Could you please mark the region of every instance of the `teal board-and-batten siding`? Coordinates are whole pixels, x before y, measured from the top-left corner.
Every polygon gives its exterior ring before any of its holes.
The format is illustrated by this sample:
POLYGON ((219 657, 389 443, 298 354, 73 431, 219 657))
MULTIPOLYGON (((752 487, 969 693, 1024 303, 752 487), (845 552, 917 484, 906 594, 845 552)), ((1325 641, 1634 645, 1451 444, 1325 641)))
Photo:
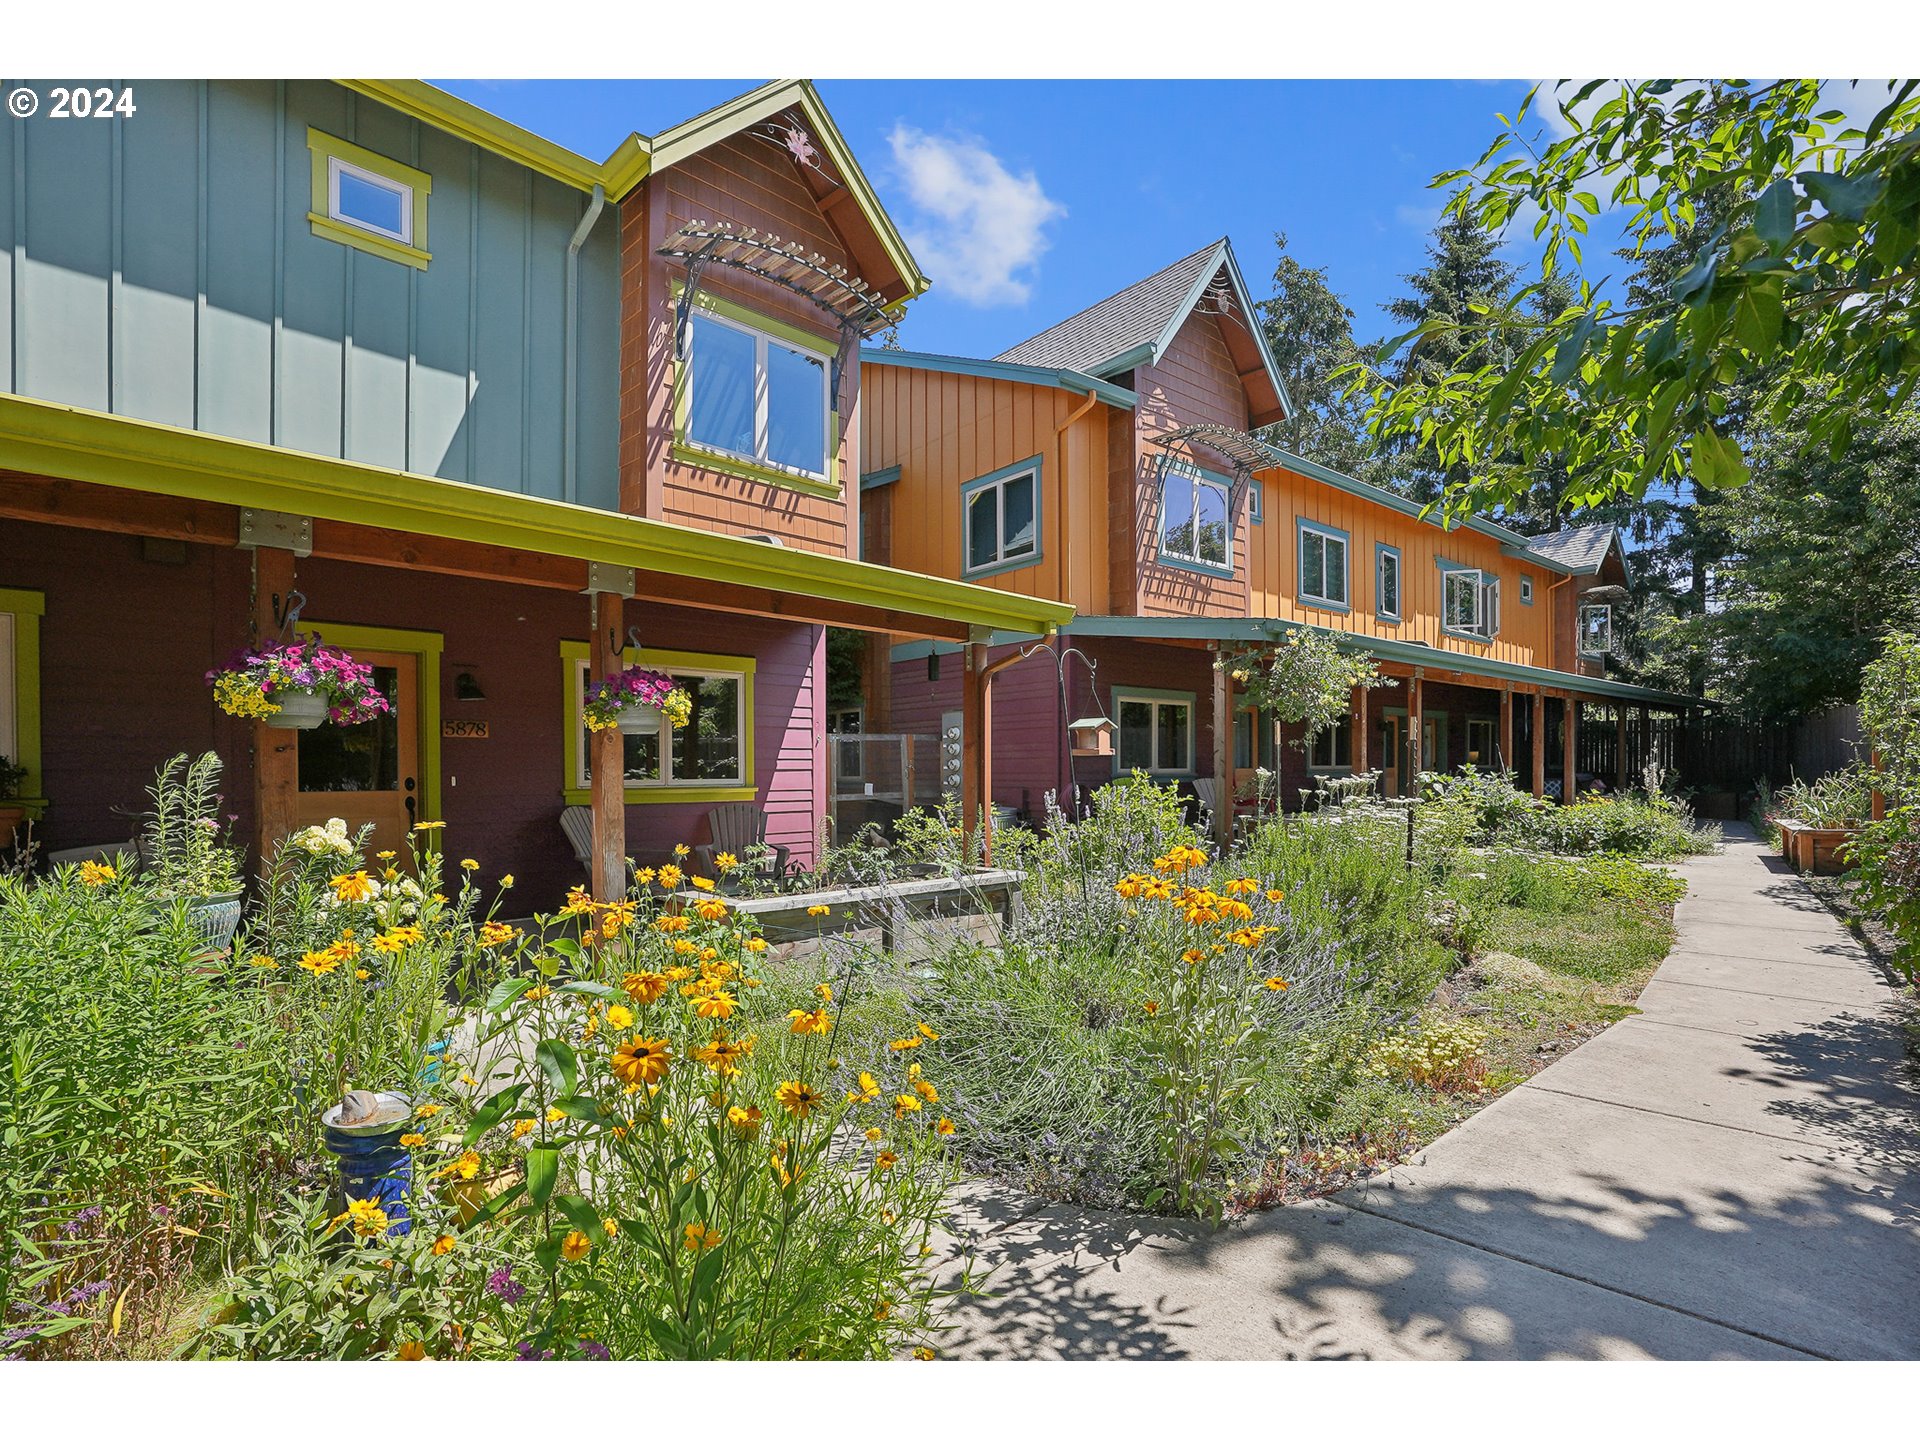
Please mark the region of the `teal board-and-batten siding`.
POLYGON ((51 119, 46 83, 30 83, 44 101, 34 119, 4 119, 0 173, 0 389, 42 399, 602 508, 618 508, 618 213, 609 203, 581 251, 575 349, 577 389, 576 494, 565 494, 565 269, 568 244, 588 196, 327 81, 134 81, 135 115, 110 119, 51 119), (421 270, 313 234, 309 125, 429 173, 432 180, 426 242, 433 259, 421 270))

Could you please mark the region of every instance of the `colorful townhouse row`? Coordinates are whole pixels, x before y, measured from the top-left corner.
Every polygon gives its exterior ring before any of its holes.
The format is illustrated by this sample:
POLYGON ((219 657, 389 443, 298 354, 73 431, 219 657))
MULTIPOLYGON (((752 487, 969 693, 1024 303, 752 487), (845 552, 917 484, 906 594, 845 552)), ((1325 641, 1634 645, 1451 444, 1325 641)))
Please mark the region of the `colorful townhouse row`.
POLYGON ((48 851, 124 842, 155 766, 174 752, 215 749, 228 761, 228 810, 257 855, 293 828, 341 816, 394 849, 411 824, 447 821, 455 847, 544 907, 584 877, 604 896, 623 888, 625 863, 708 841, 716 807, 747 803, 800 865, 817 860, 832 810, 826 647, 829 627, 867 636, 861 727, 958 732, 953 776, 969 816, 1124 767, 1199 779, 1264 765, 1383 769, 1393 791, 1424 765, 1530 755, 1535 788, 1571 762, 1580 703, 1671 708, 1686 701, 1610 682, 1583 649, 1605 618, 1583 595, 1624 575, 1617 538, 1588 530, 1530 541, 1483 520, 1442 531, 1402 501, 1250 439, 1288 405, 1225 241, 986 362, 870 348, 929 284, 810 83, 778 81, 593 162, 418 81, 138 82, 128 102, 97 118, 10 120, 0 159, 0 735, 48 851), (1234 702, 1212 652, 1300 624, 1326 625, 1378 654, 1396 686, 1357 698, 1354 723, 1303 753, 1234 702), (373 665, 393 713, 361 726, 289 731, 221 714, 202 677, 241 647, 293 633, 316 634, 373 665), (629 736, 582 726, 588 684, 636 661, 667 669, 694 698, 694 724, 629 736), (1044 656, 1004 663, 1046 637, 1098 660, 1097 692, 1060 690, 1044 656), (1115 717, 1113 755, 1070 757, 1064 729, 1086 707, 1115 717), (558 823, 568 810, 588 818, 584 870, 558 823))

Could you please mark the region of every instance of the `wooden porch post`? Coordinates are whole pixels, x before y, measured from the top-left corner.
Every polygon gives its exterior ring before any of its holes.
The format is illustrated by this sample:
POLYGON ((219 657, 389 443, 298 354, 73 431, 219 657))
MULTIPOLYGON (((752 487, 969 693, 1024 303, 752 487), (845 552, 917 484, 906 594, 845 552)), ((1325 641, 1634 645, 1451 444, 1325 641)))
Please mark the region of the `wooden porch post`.
POLYGON ((1562 803, 1569 805, 1573 803, 1576 785, 1576 744, 1580 702, 1574 694, 1570 692, 1563 697, 1564 720, 1563 725, 1563 756, 1562 803))
POLYGON ((991 774, 990 711, 987 701, 988 646, 983 643, 970 643, 966 646, 962 693, 962 824, 970 851, 977 831, 983 858, 991 857, 991 774))
POLYGON ((1623 704, 1616 704, 1616 773, 1615 790, 1617 794, 1626 790, 1629 771, 1627 707, 1623 704))
MULTIPOLYGON (((297 731, 269 727, 263 720, 253 722, 255 852, 262 872, 279 844, 296 828, 298 765, 297 731)), ((274 611, 284 608, 295 579, 295 555, 291 550, 261 547, 252 551, 254 570, 253 639, 256 644, 273 643, 280 635, 281 619, 274 611)))
POLYGON ((1511 772, 1516 769, 1513 753, 1513 690, 1510 684, 1502 689, 1500 704, 1500 760, 1503 771, 1511 772))
MULTIPOLYGON (((609 903, 623 899, 626 893, 626 811, 624 795, 624 753, 621 733, 617 728, 588 733, 591 775, 592 843, 591 893, 598 902, 609 903)), ((622 668, 624 601, 622 594, 601 590, 590 596, 594 626, 591 649, 591 672, 595 681, 616 673, 622 668)))
POLYGON ((1350 708, 1351 727, 1350 752, 1353 773, 1357 775, 1367 771, 1368 717, 1368 687, 1360 685, 1353 687, 1350 708))
POLYGON ((1409 774, 1403 782, 1412 786, 1408 793, 1418 797, 1418 778, 1423 768, 1422 739, 1422 694, 1423 670, 1416 668, 1408 683, 1408 734, 1409 774))
MULTIPOLYGON (((1233 833, 1234 803, 1232 765, 1233 716, 1232 709, 1232 680, 1225 668, 1216 662, 1212 670, 1212 709, 1213 713, 1212 766, 1220 798, 1212 817, 1214 838, 1223 853, 1230 844, 1233 833)), ((1218 647, 1214 645, 1215 661, 1219 660, 1218 647)))
POLYGON ((1543 691, 1536 689, 1530 698, 1530 721, 1532 760, 1532 793, 1535 799, 1544 798, 1545 774, 1545 713, 1546 697, 1543 691))

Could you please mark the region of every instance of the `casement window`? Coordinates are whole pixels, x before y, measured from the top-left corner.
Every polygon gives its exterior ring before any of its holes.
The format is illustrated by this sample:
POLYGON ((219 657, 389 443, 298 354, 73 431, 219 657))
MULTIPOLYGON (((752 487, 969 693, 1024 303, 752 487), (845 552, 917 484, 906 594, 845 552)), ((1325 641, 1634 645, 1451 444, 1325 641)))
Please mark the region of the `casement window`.
POLYGON ((1346 532, 1302 520, 1298 524, 1298 597, 1303 602, 1321 607, 1345 610, 1349 608, 1349 539, 1346 532))
POLYGON ((1467 720, 1466 731, 1467 762, 1482 768, 1492 768, 1496 762, 1495 721, 1490 718, 1472 717, 1467 720))
POLYGON ((964 562, 963 574, 970 577, 1035 564, 1040 558, 1040 510, 1041 462, 1038 456, 968 482, 962 489, 964 562))
POLYGON ((1116 692, 1118 718, 1117 771, 1124 774, 1137 769, 1160 774, 1191 773, 1193 766, 1193 723, 1194 701, 1192 696, 1166 693, 1116 692))
POLYGON ((1613 624, 1612 607, 1608 604, 1583 604, 1578 611, 1578 648, 1582 655, 1599 656, 1611 653, 1613 646, 1613 624))
POLYGON ((1376 613, 1379 620, 1402 620, 1402 554, 1397 547, 1376 543, 1376 613))
POLYGON ((1230 505, 1233 494, 1230 481, 1171 460, 1164 465, 1161 478, 1160 559, 1180 566, 1229 573, 1233 570, 1230 505))
POLYGON ((425 172, 317 130, 309 129, 306 136, 311 158, 311 208, 308 219, 316 235, 422 270, 431 258, 427 248, 427 209, 432 180, 425 172))
POLYGON ((1519 582, 1519 597, 1522 604, 1531 606, 1534 602, 1534 580, 1528 576, 1521 576, 1519 582))
POLYGON ((1452 568, 1443 571, 1442 626, 1449 633, 1480 640, 1490 640, 1498 633, 1500 616, 1500 581, 1478 569, 1452 568))
POLYGON ((1352 726, 1350 718, 1344 716, 1332 726, 1316 735, 1307 748, 1307 763, 1310 771, 1350 771, 1352 767, 1352 726))
POLYGON ((740 461, 771 472, 769 479, 786 476, 826 483, 830 472, 831 407, 829 357, 736 318, 702 306, 691 313, 683 385, 683 443, 702 451, 740 461))
MULTIPOLYGON (((693 701, 688 725, 674 730, 662 716, 653 729, 639 734, 622 734, 624 783, 629 803, 658 800, 709 800, 754 798, 752 717, 755 661, 747 657, 630 650, 625 660, 665 670, 693 701)), ((569 685, 567 696, 568 769, 566 783, 569 803, 588 803, 591 778, 589 734, 580 715, 591 677, 586 645, 567 641, 562 648, 569 685)))

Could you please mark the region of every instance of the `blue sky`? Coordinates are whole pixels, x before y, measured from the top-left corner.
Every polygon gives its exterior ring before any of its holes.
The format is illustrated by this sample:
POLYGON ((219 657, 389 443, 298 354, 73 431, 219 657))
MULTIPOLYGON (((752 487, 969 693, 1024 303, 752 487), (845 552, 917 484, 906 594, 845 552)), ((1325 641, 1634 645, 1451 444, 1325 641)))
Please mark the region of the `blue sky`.
MULTIPOLYGON (((1258 298, 1270 293, 1274 231, 1284 230, 1296 259, 1324 267, 1353 310, 1360 339, 1379 338, 1393 327, 1378 307, 1401 292, 1400 275, 1418 267, 1441 199, 1425 185, 1434 173, 1475 160, 1525 95, 1525 81, 819 81, 819 91, 936 285, 910 309, 901 338, 910 349, 988 356, 1226 233, 1258 298)), ((436 81, 460 96, 594 159, 604 158, 629 132, 655 133, 759 82, 743 81, 436 81)))

